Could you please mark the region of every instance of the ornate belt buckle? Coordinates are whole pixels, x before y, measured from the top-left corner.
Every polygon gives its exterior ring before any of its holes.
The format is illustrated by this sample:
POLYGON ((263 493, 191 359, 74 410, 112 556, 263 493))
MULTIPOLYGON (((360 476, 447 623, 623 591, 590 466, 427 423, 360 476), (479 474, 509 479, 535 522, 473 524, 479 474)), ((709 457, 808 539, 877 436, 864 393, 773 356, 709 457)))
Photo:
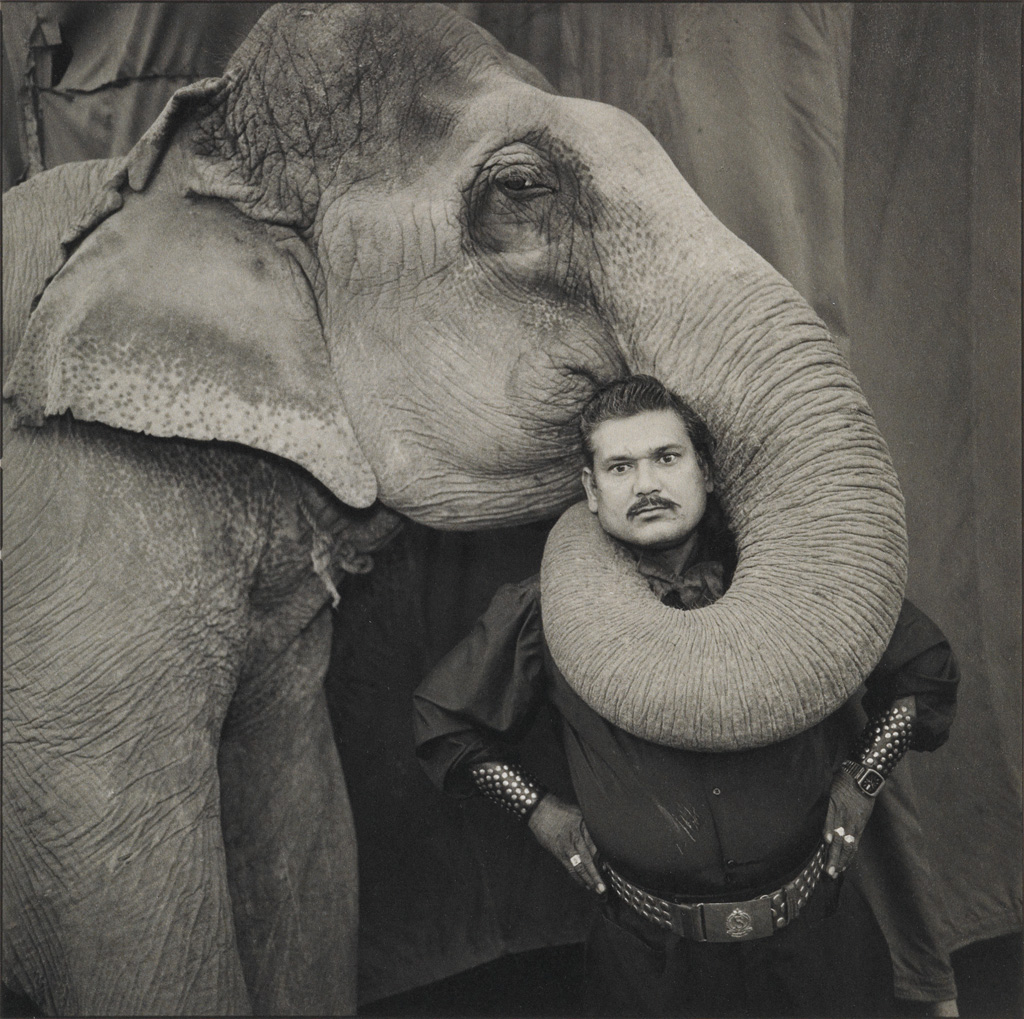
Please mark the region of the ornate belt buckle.
POLYGON ((701 909, 703 915, 705 939, 710 942, 727 942, 757 939, 770 935, 774 932, 769 896, 764 895, 756 899, 740 903, 733 902, 707 903, 702 904, 701 909))

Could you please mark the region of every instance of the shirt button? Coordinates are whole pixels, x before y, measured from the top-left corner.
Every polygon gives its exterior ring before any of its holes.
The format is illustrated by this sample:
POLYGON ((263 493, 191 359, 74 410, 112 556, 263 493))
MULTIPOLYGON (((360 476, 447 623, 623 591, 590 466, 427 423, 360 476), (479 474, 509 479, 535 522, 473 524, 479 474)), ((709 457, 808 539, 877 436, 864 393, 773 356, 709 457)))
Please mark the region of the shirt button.
POLYGON ((720 788, 716 787, 712 789, 712 791, 713 795, 718 796, 722 793, 721 792, 720 788))
POLYGON ((736 866, 736 862, 733 858, 726 861, 726 867, 730 868, 734 868, 736 866))

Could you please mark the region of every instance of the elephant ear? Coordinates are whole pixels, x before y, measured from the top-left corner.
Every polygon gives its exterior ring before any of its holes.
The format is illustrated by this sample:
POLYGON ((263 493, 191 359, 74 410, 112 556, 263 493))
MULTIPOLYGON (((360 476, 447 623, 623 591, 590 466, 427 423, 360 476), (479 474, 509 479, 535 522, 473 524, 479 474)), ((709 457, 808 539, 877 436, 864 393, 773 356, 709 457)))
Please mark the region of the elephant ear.
POLYGON ((75 417, 154 436, 235 442, 281 456, 306 468, 347 505, 366 508, 377 498, 376 479, 359 447, 335 385, 316 303, 304 266, 309 252, 292 229, 254 221, 223 200, 192 195, 178 185, 151 179, 181 107, 209 99, 225 86, 220 78, 179 90, 152 129, 127 157, 93 207, 62 242, 71 254, 45 287, 30 318, 4 390, 20 424, 38 425, 48 416, 70 411, 75 417))

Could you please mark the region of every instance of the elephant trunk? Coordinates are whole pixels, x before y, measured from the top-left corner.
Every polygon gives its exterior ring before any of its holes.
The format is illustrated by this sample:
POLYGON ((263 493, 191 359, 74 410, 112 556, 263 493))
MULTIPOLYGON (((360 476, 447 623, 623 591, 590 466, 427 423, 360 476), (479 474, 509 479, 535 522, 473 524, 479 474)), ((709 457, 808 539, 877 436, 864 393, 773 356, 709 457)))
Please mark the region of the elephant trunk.
MULTIPOLYGON (((545 633, 555 661, 577 691, 604 717, 641 738, 670 746, 713 751, 739 750, 784 740, 823 719, 848 699, 879 659, 895 626, 905 585, 907 554, 902 497, 888 452, 856 381, 824 326, 806 303, 771 267, 724 228, 681 181, 685 200, 649 213, 646 235, 652 248, 641 263, 665 268, 634 287, 633 299, 614 308, 615 321, 632 325, 622 332, 630 369, 653 374, 686 398, 705 418, 717 442, 714 470, 716 489, 736 539, 739 562, 730 588, 714 606, 684 613, 661 604, 636 572, 631 557, 606 536, 583 503, 571 508, 553 529, 545 553, 542 576, 545 633)), ((604 268, 608 276, 630 271, 609 246, 604 268)))

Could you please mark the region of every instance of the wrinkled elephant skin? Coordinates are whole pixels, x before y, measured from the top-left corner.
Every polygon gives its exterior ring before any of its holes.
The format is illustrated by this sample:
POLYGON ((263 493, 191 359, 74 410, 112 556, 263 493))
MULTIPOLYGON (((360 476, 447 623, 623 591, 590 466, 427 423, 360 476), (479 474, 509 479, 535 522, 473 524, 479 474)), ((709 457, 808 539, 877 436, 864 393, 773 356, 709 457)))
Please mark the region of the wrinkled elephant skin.
MULTIPOLYGON (((52 1014, 341 1014, 355 1011, 356 860, 353 825, 321 688, 330 642, 329 611, 345 572, 362 572, 403 514, 436 528, 473 529, 547 518, 579 497, 574 414, 597 385, 635 370, 655 372, 691 400, 717 434, 719 490, 741 553, 733 589, 682 632, 660 622, 657 639, 698 679, 699 717, 659 665, 668 694, 643 701, 610 650, 577 664, 564 631, 594 623, 588 593, 552 588, 552 648, 595 706, 628 728, 667 743, 729 745, 773 738, 829 709, 885 645, 900 602, 905 564, 902 504, 887 453, 854 380, 818 318, 783 280, 712 218, 647 131, 620 110, 553 95, 539 76, 473 25, 440 6, 285 4, 266 13, 220 77, 183 87, 127 158, 54 169, 11 191, 4 201, 5 484, 4 977, 52 1014), (771 707, 766 731, 753 724, 757 699, 719 704, 709 690, 748 689, 765 639, 809 674, 835 678, 796 713, 771 707), (794 605, 807 625, 778 637, 786 615, 763 615, 764 601, 794 605), (819 647, 843 619, 859 630, 830 660, 819 647), (608 690, 609 661, 625 693, 608 690)), ((624 620, 645 617, 645 596, 610 574, 598 601, 622 601, 624 620)))

